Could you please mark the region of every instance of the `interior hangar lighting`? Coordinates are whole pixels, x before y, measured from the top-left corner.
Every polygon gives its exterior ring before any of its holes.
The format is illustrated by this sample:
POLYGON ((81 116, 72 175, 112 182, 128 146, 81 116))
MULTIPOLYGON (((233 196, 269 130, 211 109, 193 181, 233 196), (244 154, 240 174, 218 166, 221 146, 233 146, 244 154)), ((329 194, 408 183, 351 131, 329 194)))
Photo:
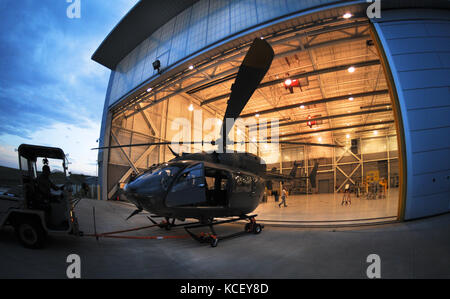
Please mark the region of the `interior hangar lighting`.
POLYGON ((352 17, 353 15, 349 12, 348 12, 344 14, 343 17, 344 19, 348 19, 352 17))
POLYGON ((284 85, 285 89, 289 90, 291 94, 294 93, 293 87, 299 87, 301 88, 299 80, 295 79, 291 79, 289 78, 285 80, 284 85))

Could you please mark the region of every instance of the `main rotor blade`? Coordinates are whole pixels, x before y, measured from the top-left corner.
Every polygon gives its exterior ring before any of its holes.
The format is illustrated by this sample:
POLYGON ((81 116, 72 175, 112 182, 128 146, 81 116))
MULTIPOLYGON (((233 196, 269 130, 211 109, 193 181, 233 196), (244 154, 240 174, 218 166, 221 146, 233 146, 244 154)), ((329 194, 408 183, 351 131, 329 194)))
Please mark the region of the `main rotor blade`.
POLYGON ((267 41, 257 38, 255 38, 240 67, 235 81, 231 89, 232 90, 222 125, 222 139, 226 141, 229 133, 232 127, 229 123, 227 129, 226 119, 233 119, 232 125, 237 118, 238 118, 242 111, 271 66, 274 56, 274 51, 267 41))
POLYGON ((335 144, 331 144, 313 143, 302 142, 282 141, 275 142, 263 141, 254 141, 256 142, 250 141, 241 141, 243 142, 237 141, 231 142, 228 143, 231 144, 276 144, 295 145, 315 146, 320 147, 343 147, 343 146, 335 144))
MULTIPOLYGON (((132 144, 122 145, 110 146, 95 148, 90 149, 93 150, 101 150, 108 149, 127 148, 132 147, 151 146, 161 146, 168 145, 166 146, 175 145, 189 145, 200 144, 204 145, 209 144, 215 144, 215 142, 206 142, 200 141, 188 142, 184 142, 180 141, 182 142, 158 142, 148 143, 132 144)), ((172 149, 168 148, 172 151, 172 149)))
MULTIPOLYGON (((146 146, 179 145, 194 145, 198 144, 205 145, 214 145, 218 144, 214 141, 207 142, 203 141, 192 141, 188 142, 162 142, 148 143, 134 144, 111 146, 105 147, 93 148, 90 150, 96 150, 113 149, 122 148, 137 147, 146 146)), ((309 143, 304 142, 286 141, 271 142, 267 141, 229 141, 228 144, 276 144, 297 145, 301 145, 323 147, 342 147, 344 146, 333 144, 309 143)), ((174 153, 170 147, 168 148, 174 153)))
POLYGON ((333 147, 337 148, 339 147, 343 147, 343 146, 335 144, 330 144, 312 143, 300 142, 282 141, 276 142, 280 144, 293 145, 302 145, 309 146, 326 147, 333 147))

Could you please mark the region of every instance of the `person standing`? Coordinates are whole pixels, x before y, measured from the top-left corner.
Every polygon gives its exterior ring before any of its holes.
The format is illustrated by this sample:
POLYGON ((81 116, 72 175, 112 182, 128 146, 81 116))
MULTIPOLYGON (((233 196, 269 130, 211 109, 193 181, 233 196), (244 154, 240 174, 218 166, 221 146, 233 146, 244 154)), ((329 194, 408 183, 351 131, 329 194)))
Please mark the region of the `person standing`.
POLYGON ((274 201, 277 202, 279 201, 279 195, 277 190, 275 190, 273 191, 274 201))
POLYGON ((285 206, 283 207, 287 207, 286 202, 286 201, 288 194, 287 196, 287 192, 283 186, 283 188, 281 194, 281 198, 282 200, 280 204, 279 205, 280 209, 282 204, 283 205, 285 206))

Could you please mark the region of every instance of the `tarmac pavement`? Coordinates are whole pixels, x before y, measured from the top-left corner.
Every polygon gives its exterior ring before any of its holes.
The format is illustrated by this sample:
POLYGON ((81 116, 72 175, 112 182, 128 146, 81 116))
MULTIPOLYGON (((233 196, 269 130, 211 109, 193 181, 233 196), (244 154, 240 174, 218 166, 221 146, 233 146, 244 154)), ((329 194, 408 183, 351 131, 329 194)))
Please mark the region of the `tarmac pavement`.
MULTIPOLYGON (((366 271, 370 264, 366 261, 369 254, 377 254, 381 260, 381 278, 450 278, 450 213, 430 218, 394 224, 355 228, 334 228, 321 229, 266 227, 260 235, 247 234, 238 238, 221 241, 216 249, 188 238, 182 239, 156 240, 97 239, 90 237, 52 236, 46 248, 39 250, 21 248, 11 228, 0 232, 0 278, 66 278, 67 256, 75 253, 81 257, 81 278, 171 278, 175 279, 218 278, 232 279, 239 278, 367 278, 366 271)), ((128 221, 124 220, 134 209, 131 205, 124 203, 97 201, 84 199, 76 209, 81 229, 86 233, 93 233, 92 206, 96 208, 97 232, 113 231, 142 226, 151 225, 145 213, 138 215, 128 221)), ((158 228, 150 228, 145 230, 123 234, 138 236, 186 235, 181 227, 170 231, 158 228)), ((226 224, 217 228, 218 235, 243 230, 242 224, 226 224)))

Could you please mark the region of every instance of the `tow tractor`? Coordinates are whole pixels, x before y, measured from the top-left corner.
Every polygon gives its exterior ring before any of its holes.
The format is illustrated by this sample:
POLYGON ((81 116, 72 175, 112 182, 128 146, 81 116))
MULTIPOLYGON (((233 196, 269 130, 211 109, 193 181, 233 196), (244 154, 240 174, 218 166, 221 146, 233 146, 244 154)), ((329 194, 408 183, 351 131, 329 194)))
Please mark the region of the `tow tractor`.
POLYGON ((79 199, 72 198, 72 187, 67 176, 67 171, 66 156, 62 149, 56 148, 22 144, 18 147, 19 165, 21 175, 22 191, 13 193, 5 192, 0 195, 0 230, 6 226, 13 226, 17 236, 21 244, 28 248, 42 248, 45 244, 48 235, 59 234, 69 234, 77 236, 81 236, 77 219, 74 212, 74 208, 79 201, 79 199), (50 198, 45 198, 39 191, 37 179, 37 162, 48 165, 49 158, 58 168, 60 177, 63 177, 64 182, 59 191, 52 191, 50 198))

